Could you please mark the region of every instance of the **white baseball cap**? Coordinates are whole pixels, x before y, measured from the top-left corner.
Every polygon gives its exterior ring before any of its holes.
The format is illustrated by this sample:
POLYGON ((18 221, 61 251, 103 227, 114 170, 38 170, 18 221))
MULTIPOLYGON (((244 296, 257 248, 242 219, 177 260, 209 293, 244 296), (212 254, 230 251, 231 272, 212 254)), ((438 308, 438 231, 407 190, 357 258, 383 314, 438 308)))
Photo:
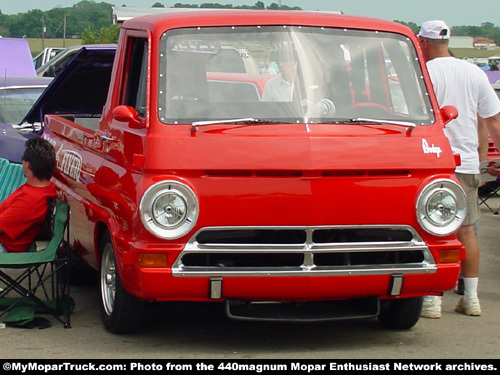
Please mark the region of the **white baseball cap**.
POLYGON ((418 36, 430 39, 450 39, 450 29, 444 21, 440 20, 431 20, 423 23, 420 30, 418 36))

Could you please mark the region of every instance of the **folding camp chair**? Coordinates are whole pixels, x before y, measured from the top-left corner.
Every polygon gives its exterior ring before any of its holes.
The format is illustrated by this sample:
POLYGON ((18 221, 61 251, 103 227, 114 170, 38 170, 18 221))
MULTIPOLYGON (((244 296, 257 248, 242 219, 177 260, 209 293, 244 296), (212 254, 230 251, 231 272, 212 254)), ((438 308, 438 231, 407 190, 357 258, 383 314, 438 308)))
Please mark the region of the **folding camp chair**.
MULTIPOLYGON (((12 301, 12 303, 3 304, 6 309, 0 313, 0 317, 8 313, 15 316, 16 309, 18 313, 23 306, 32 308, 32 313, 36 307, 37 311, 51 314, 67 328, 71 328, 70 321, 70 314, 72 307, 72 301, 70 295, 69 280, 64 280, 62 272, 68 263, 69 252, 67 248, 68 240, 68 230, 69 210, 66 204, 57 198, 55 202, 55 207, 50 211, 52 234, 45 248, 41 250, 28 251, 23 253, 0 253, 0 286, 4 285, 4 289, 0 293, 0 299, 12 301), (6 298, 10 291, 19 294, 20 298, 6 298), (10 276, 6 271, 12 271, 16 276, 10 276), (64 251, 59 251, 62 247, 64 251)), ((32 245, 31 250, 36 246, 32 245)))
POLYGON ((11 163, 6 159, 0 158, 0 202, 10 195, 13 191, 23 184, 26 180, 26 179, 23 173, 23 168, 22 164, 11 163))
POLYGON ((500 197, 500 179, 497 178, 496 180, 487 183, 482 187, 480 188, 479 193, 479 205, 484 205, 495 215, 499 215, 500 211, 500 207, 496 210, 491 207, 487 202, 490 198, 495 197, 500 197))

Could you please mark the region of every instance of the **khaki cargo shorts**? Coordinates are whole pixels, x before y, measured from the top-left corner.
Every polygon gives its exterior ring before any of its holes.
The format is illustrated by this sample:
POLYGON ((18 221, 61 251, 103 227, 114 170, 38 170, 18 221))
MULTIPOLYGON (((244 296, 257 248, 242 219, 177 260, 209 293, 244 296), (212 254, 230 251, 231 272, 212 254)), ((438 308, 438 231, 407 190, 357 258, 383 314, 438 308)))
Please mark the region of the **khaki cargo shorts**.
POLYGON ((480 174, 468 174, 456 173, 457 178, 465 192, 467 197, 467 211, 465 219, 462 225, 471 225, 477 222, 480 216, 479 202, 478 193, 478 189, 480 185, 480 174))

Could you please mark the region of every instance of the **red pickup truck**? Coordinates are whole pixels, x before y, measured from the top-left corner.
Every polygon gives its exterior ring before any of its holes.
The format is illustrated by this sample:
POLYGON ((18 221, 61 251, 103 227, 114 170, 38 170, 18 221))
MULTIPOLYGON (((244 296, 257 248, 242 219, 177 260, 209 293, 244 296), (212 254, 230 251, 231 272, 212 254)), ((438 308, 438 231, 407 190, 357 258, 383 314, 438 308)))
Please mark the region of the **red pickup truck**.
POLYGON ((387 327, 407 330, 418 322, 424 295, 441 293, 454 287, 464 252, 454 233, 464 220, 465 196, 453 174, 457 161, 443 132, 444 125, 458 114, 453 107, 438 107, 416 37, 409 28, 393 22, 317 12, 223 10, 179 12, 134 18, 123 24, 114 60, 88 68, 100 79, 84 79, 67 89, 59 104, 46 109, 44 137, 54 144, 57 154, 57 170, 54 178, 60 197, 71 205, 70 244, 75 253, 99 271, 102 318, 107 331, 127 332, 140 327, 144 303, 158 301, 199 301, 224 303, 229 317, 236 319, 294 320, 301 321, 377 318, 387 327), (268 65, 278 69, 263 70, 268 65))

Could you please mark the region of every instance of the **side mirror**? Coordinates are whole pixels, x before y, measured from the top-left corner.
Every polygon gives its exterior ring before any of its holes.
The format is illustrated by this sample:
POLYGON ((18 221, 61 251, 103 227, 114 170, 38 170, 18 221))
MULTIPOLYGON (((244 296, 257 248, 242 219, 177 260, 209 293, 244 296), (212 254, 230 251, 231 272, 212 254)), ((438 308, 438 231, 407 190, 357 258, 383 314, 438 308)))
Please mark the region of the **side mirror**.
POLYGON ((452 120, 457 118, 458 116, 458 111, 454 106, 448 105, 446 106, 445 106, 440 109, 440 113, 443 119, 444 123, 444 125, 446 125, 452 120))
POLYGON ((140 129, 144 127, 143 123, 139 117, 137 111, 133 107, 125 105, 121 105, 114 108, 112 112, 113 117, 116 121, 128 123, 130 128, 135 129, 140 129))

